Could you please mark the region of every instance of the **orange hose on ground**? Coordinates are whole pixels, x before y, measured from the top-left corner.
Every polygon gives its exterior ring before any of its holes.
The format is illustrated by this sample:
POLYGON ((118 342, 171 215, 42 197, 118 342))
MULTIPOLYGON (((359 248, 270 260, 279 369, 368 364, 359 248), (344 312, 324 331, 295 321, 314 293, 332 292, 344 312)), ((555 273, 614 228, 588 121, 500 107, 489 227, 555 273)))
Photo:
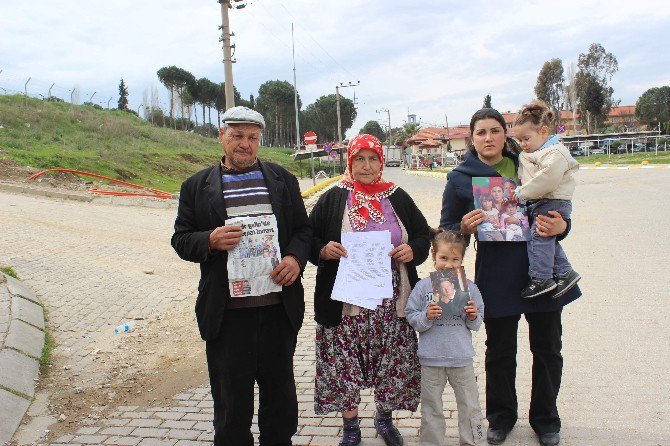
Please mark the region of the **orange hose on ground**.
POLYGON ((64 168, 54 168, 52 169, 47 169, 36 173, 30 176, 28 180, 33 180, 45 173, 50 172, 64 172, 76 174, 89 177, 101 179, 125 186, 140 189, 145 189, 150 191, 153 193, 133 192, 128 192, 94 189, 89 189, 89 192, 95 194, 116 196, 131 197, 137 197, 137 196, 158 198, 161 199, 168 199, 172 198, 172 194, 161 190, 150 188, 97 174, 88 172, 64 168))

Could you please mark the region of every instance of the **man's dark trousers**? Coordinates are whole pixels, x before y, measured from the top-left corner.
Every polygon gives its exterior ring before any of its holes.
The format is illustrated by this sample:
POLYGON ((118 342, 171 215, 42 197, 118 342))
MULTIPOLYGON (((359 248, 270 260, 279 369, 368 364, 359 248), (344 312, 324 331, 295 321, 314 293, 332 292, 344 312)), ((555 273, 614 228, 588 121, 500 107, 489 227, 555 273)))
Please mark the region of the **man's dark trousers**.
POLYGON ((297 432, 298 408, 293 370, 293 357, 297 338, 282 304, 268 306, 243 309, 226 309, 222 328, 217 340, 206 342, 206 350, 212 395, 214 402, 214 446, 253 446, 253 437, 250 431, 254 409, 254 381, 259 385, 259 403, 258 424, 260 432, 259 445, 290 445, 292 436, 297 432))
MULTIPOLYGON (((529 333, 530 349, 533 356, 531 400, 529 414, 529 423, 537 434, 560 432, 561 423, 556 404, 561 382, 563 362, 561 353, 562 343, 561 310, 549 312, 526 313, 525 317, 529 325, 529 333)), ((486 415, 490 427, 501 430, 508 431, 514 427, 518 417, 518 406, 515 383, 516 377, 517 332, 520 315, 484 319, 487 337, 485 362, 486 376, 486 415)))

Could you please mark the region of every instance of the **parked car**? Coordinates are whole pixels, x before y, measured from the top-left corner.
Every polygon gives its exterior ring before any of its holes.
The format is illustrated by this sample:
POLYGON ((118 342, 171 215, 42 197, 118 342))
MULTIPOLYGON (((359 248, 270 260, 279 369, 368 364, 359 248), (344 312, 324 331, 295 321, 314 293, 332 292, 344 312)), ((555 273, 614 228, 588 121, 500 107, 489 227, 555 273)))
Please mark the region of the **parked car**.
POLYGON ((570 154, 573 156, 583 156, 585 155, 585 151, 581 146, 579 147, 574 147, 570 149, 570 154))
POLYGON ((441 163, 443 166, 446 165, 457 165, 459 162, 459 158, 457 154, 453 153, 445 153, 441 163))
POLYGON ((594 147, 590 149, 590 155, 601 155, 606 153, 606 147, 594 147))

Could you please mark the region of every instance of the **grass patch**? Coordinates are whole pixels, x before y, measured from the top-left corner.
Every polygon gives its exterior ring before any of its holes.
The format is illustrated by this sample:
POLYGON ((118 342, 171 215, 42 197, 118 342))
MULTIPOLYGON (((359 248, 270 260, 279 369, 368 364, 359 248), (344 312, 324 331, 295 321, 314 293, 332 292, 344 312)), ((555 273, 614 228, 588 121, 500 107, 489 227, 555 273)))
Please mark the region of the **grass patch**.
POLYGON ((46 322, 47 318, 45 309, 45 328, 44 332, 45 336, 45 341, 41 356, 39 360, 40 366, 40 375, 45 377, 49 374, 52 363, 52 350, 56 347, 56 343, 54 338, 51 334, 49 330, 46 326, 46 322))
POLYGON ((670 151, 659 151, 658 154, 654 152, 648 152, 628 154, 614 154, 610 156, 606 155, 592 155, 588 157, 584 157, 580 156, 575 158, 581 164, 592 164, 599 161, 604 164, 639 164, 643 161, 647 161, 651 164, 666 164, 670 163, 670 151))
POLYGON ((0 389, 4 390, 14 395, 32 402, 32 397, 12 389, 0 384, 0 389))
POLYGON ((19 277, 15 270, 10 266, 4 266, 6 267, 1 267, 0 270, 1 271, 5 274, 18 280, 20 278, 19 277))
MULTIPOLYGON (((47 102, 18 95, 0 95, 0 151, 0 156, 37 169, 66 168, 91 172, 171 192, 177 192, 182 182, 197 171, 215 164, 224 152, 217 140, 186 132, 158 127, 129 113, 116 110, 98 110, 91 107, 54 102, 47 102)), ((280 164, 296 175, 300 175, 300 166, 293 160, 291 148, 276 148, 260 147, 259 158, 280 164)))

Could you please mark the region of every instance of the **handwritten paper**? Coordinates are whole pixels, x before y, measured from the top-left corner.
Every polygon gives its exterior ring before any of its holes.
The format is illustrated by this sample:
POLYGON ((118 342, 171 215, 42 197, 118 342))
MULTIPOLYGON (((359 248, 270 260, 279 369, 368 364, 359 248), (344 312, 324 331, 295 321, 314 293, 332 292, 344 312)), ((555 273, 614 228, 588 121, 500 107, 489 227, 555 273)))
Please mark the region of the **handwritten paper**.
POLYGON ((369 309, 375 309, 386 298, 392 298, 393 294, 391 271, 391 258, 388 254, 393 248, 390 231, 372 231, 368 232, 343 232, 341 242, 347 251, 348 257, 341 257, 331 298, 337 300, 369 309))

